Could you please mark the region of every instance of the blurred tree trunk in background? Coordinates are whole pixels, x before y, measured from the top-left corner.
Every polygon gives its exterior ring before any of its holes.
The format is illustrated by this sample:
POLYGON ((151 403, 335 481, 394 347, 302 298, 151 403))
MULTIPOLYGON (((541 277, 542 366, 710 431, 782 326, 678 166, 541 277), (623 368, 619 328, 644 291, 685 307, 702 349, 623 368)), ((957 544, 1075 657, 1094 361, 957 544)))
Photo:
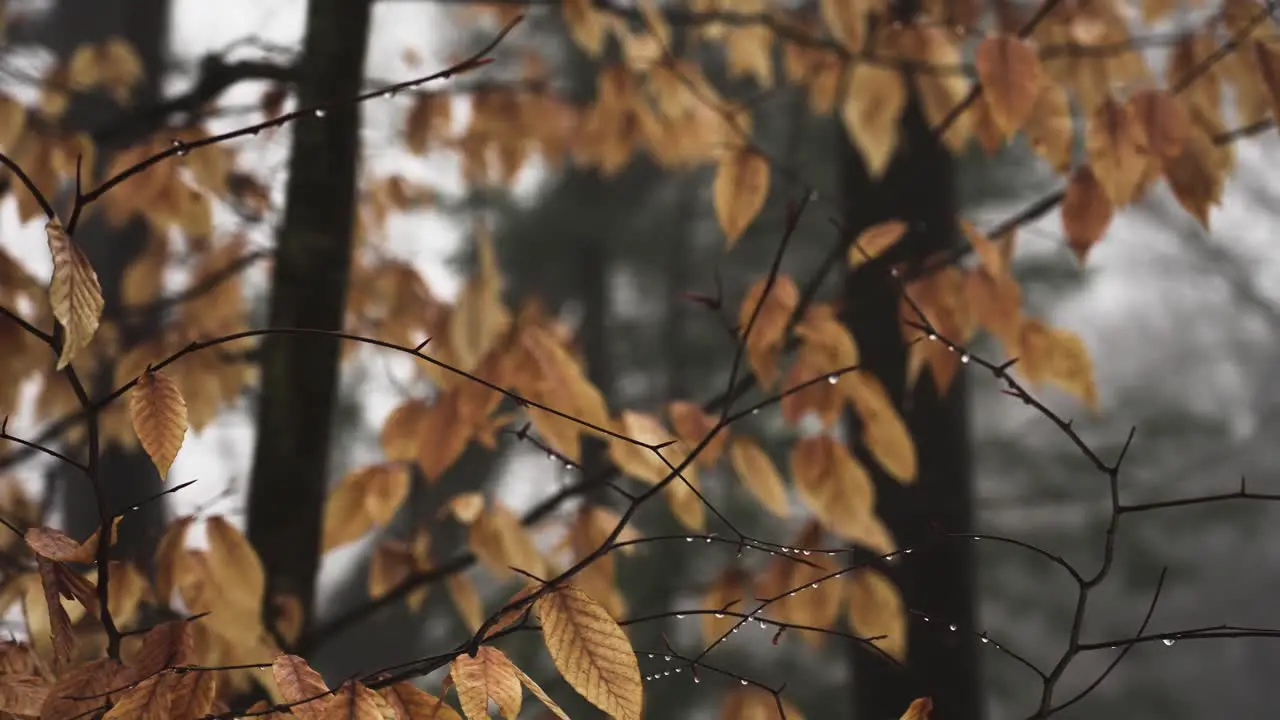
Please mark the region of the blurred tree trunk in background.
MULTIPOLYGON (((170 0, 60 0, 31 36, 51 49, 60 60, 67 60, 80 44, 100 42, 112 36, 122 37, 136 49, 146 77, 134 88, 132 106, 145 106, 158 103, 166 64, 170 18, 170 0)), ((147 221, 138 215, 117 229, 106 222, 102 214, 90 212, 78 228, 77 239, 96 270, 104 293, 106 317, 118 317, 123 303, 123 281, 126 267, 146 248, 154 233, 147 221)), ((100 463, 109 507, 121 508, 162 491, 162 481, 150 460, 140 449, 127 451, 107 443, 100 463)), ((70 127, 91 133, 96 143, 96 167, 85 167, 87 178, 100 179, 111 154, 142 139, 128 132, 115 132, 109 137, 93 131, 130 109, 117 104, 107 93, 76 93, 66 115, 70 127)), ((53 470, 63 525, 76 538, 86 537, 100 524, 94 496, 82 474, 72 469, 59 467, 53 470)), ((165 502, 152 502, 127 517, 118 530, 121 554, 147 566, 167 516, 165 502)), ((125 348, 153 335, 160 325, 159 314, 132 317, 119 325, 121 343, 125 348)), ((99 397, 113 387, 114 364, 107 363, 88 381, 91 397, 99 397)))
MULTIPOLYGON (((304 108, 338 102, 316 116, 294 124, 284 220, 279 233, 273 269, 268 325, 274 328, 342 329, 351 260, 356 201, 359 110, 348 101, 361 91, 371 12, 370 3, 345 0, 310 0, 298 76, 298 104, 304 108)), ((299 600, 304 630, 311 620, 320 550, 323 502, 326 497, 333 418, 338 396, 339 342, 314 336, 272 335, 261 341, 262 381, 248 511, 248 537, 262 558, 268 580, 268 615, 282 592, 299 600)))
MULTIPOLYGON (((900 148, 882 178, 871 179, 859 153, 842 133, 844 228, 851 238, 875 223, 898 218, 909 223, 908 234, 892 252, 846 276, 843 311, 860 347, 862 368, 880 379, 903 414, 916 445, 919 464, 918 481, 905 487, 887 476, 851 442, 875 480, 878 512, 888 525, 900 548, 926 542, 940 533, 973 532, 971 456, 964 371, 957 372, 946 395, 941 399, 928 369, 922 371, 912 390, 907 392, 906 353, 899 316, 900 283, 887 272, 889 263, 912 263, 958 242, 954 163, 948 151, 936 140, 913 97, 902 117, 900 148)), ((969 631, 976 626, 975 569, 972 543, 949 540, 915 552, 885 570, 900 587, 907 607, 932 617, 931 623, 909 614, 908 673, 866 650, 854 649, 856 717, 863 720, 898 717, 914 697, 931 694, 936 705, 935 720, 975 720, 981 716, 982 694, 975 636, 969 631), (948 632, 950 623, 966 631, 948 632)), ((855 417, 850 439, 858 436, 855 417)))

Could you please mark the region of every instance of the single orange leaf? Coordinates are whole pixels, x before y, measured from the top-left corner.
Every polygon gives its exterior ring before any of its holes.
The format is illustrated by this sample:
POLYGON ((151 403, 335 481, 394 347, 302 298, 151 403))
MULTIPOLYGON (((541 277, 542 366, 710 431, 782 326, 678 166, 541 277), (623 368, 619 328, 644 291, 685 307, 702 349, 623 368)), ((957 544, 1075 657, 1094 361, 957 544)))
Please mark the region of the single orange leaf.
POLYGON ((545 644, 558 670, 568 683, 592 704, 614 717, 623 720, 638 720, 642 717, 643 689, 638 663, 630 642, 625 633, 605 608, 577 587, 566 585, 549 592, 535 602, 534 610, 540 621, 545 644))
POLYGON ((131 422, 143 448, 151 459, 163 480, 182 445, 188 426, 187 408, 186 403, 176 383, 164 372, 148 370, 141 375, 130 393, 129 406, 131 422))
POLYGON ((763 208, 769 189, 770 171, 767 159, 754 150, 745 147, 724 154, 720 160, 713 183, 713 205, 716 216, 726 237, 726 247, 731 249, 763 208))
POLYGON ((53 264, 53 271, 49 289, 49 301, 55 318, 64 329, 63 342, 55 369, 60 371, 68 365, 76 354, 88 344, 98 329, 104 305, 102 291, 97 275, 86 257, 67 234, 56 217, 46 223, 46 233, 53 264))

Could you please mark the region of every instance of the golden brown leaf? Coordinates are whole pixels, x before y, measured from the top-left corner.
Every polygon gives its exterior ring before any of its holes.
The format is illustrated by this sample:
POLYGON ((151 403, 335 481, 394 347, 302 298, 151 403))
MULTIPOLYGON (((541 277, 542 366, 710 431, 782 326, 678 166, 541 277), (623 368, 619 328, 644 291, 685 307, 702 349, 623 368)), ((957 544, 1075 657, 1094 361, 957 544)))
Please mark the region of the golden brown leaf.
POLYGON ((1083 265, 1091 248, 1101 240, 1114 215, 1114 207, 1111 200, 1097 179, 1089 165, 1080 165, 1073 172, 1066 189, 1062 205, 1062 220, 1068 243, 1079 262, 1083 265))
POLYGON ((69 720, 86 717, 113 700, 118 699, 122 688, 126 688, 137 679, 136 674, 113 658, 101 658, 73 668, 59 678, 47 695, 39 714, 40 720, 69 720))
POLYGON ((482 645, 474 658, 466 654, 457 656, 450 666, 450 675, 456 688, 463 712, 469 720, 485 720, 489 719, 488 704, 492 699, 506 720, 516 720, 522 704, 522 690, 515 665, 499 649, 482 645))
POLYGON ((880 256, 899 241, 904 235, 907 229, 907 224, 901 220, 888 220, 868 227, 859 234, 854 243, 850 245, 848 253, 848 261, 850 268, 856 268, 862 264, 880 256))
POLYGON ((1217 149, 1212 140, 1204 131, 1197 128, 1192 130, 1178 156, 1164 160, 1164 171, 1170 187, 1179 203, 1207 229, 1209 225, 1209 213, 1211 208, 1221 202, 1224 183, 1224 169, 1215 157, 1217 149))
POLYGON ((874 179, 882 176, 899 146, 899 121, 907 101, 907 89, 900 70, 859 61, 852 69, 841 111, 841 116, 850 139, 861 154, 869 175, 874 179))
POLYGON ((17 715, 39 715, 49 691, 49 683, 43 677, 5 673, 0 675, 0 711, 17 715))
POLYGON ((132 688, 125 691, 115 705, 103 716, 103 720, 169 720, 171 696, 169 692, 169 683, 178 676, 163 674, 151 676, 132 688))
POLYGON ((1146 154, 1147 140, 1145 130, 1131 107, 1108 98, 1091 114, 1085 136, 1085 142, 1094 175, 1116 207, 1124 207, 1135 199, 1149 158, 1146 154))
POLYGON ((169 685, 170 699, 168 720, 199 720, 207 716, 212 711, 218 688, 218 671, 192 671, 176 676, 176 680, 169 685))
POLYGON ((518 516, 500 503, 492 502, 486 512, 481 513, 469 527, 468 544, 477 557, 496 577, 504 579, 510 575, 513 568, 538 577, 546 575, 546 562, 537 549, 532 538, 522 525, 518 516))
POLYGON ((421 442, 432 407, 422 400, 409 400, 392 410, 383 423, 380 440, 384 456, 391 462, 409 462, 417 458, 421 442))
POLYGON ((536 600, 534 610, 539 619, 545 643, 556 667, 568 683, 592 704, 614 717, 624 720, 638 720, 642 717, 643 689, 637 660, 625 632, 602 606, 577 587, 566 585, 555 589, 536 600))
POLYGON ((470 632, 478 632, 484 621, 484 615, 481 600, 473 584, 463 574, 453 574, 446 579, 446 589, 464 624, 470 632))
POLYGON ((863 372, 850 375, 850 399, 861 420, 861 440, 863 444, 888 475, 900 483, 913 484, 917 476, 917 450, 904 420, 883 386, 875 376, 863 372))
POLYGON ((901 595, 891 580, 877 570, 870 568, 861 568, 854 571, 851 584, 849 612, 849 623, 854 632, 865 638, 879 638, 872 643, 900 662, 905 662, 907 645, 907 624, 904 604, 901 595))
POLYGON ((1032 383, 1050 382, 1084 402, 1090 408, 1096 411, 1098 401, 1091 360, 1083 340, 1076 334, 1068 330, 1050 327, 1035 319, 1029 319, 1023 323, 1021 338, 1022 347, 1019 368, 1032 383))
POLYGON ((257 639, 260 631, 265 588, 265 575, 263 565, 255 550, 242 533, 220 515, 207 519, 206 528, 209 544, 208 556, 211 580, 223 588, 234 588, 233 592, 222 592, 218 604, 208 621, 229 637, 243 639, 246 644, 257 639))
POLYGON ((571 720, 560 706, 530 677, 518 668, 512 665, 520 681, 554 716, 560 720, 571 720))
POLYGON ((709 585, 700 602, 700 626, 704 643, 709 646, 717 642, 737 624, 740 618, 733 616, 725 616, 724 611, 742 603, 748 595, 747 578, 741 570, 733 566, 722 573, 709 585))
POLYGON ((780 474, 773 462, 761 447, 753 441, 742 437, 737 437, 732 440, 729 449, 730 461, 737 475, 749 492, 753 495, 763 508, 779 518, 786 518, 790 516, 790 502, 780 474))
POLYGON ((1032 114, 1045 79, 1037 54, 1028 42, 1012 34, 1002 33, 984 39, 979 43, 975 55, 977 73, 987 99, 992 118, 1008 140, 1025 125, 1032 114))
POLYGON ((1065 172, 1070 166, 1074 139, 1072 114, 1068 95, 1065 89, 1056 83, 1048 82, 1043 84, 1024 126, 1024 131, 1029 144, 1035 152, 1046 160, 1056 172, 1065 172))
POLYGON ((762 389, 771 388, 778 378, 778 358, 792 314, 799 303, 799 289, 792 278, 785 274, 778 274, 770 287, 768 277, 758 279, 746 292, 740 304, 738 319, 738 336, 744 338, 748 360, 762 389))
POLYGON ((397 713, 397 720, 462 720, 461 716, 441 698, 432 695, 418 688, 408 681, 403 681, 377 691, 397 713))
POLYGON ((352 471, 342 478, 326 502, 325 510, 323 550, 328 550, 355 541, 374 528, 385 527, 399 510, 408 495, 410 479, 408 469, 403 463, 383 463, 369 466, 352 471))
POLYGON ((756 687, 736 688, 727 694, 719 716, 719 720, 784 720, 804 720, 804 716, 799 712, 797 708, 784 698, 777 699, 770 693, 756 687), (785 716, 780 713, 778 707, 780 699, 785 716))
POLYGON ((1145 132, 1148 152, 1162 158, 1173 158, 1181 154, 1184 145, 1191 131, 1191 120, 1185 107, 1170 90, 1146 89, 1136 93, 1129 99, 1129 103, 1145 132))
POLYGON ((726 237, 726 248, 732 248, 763 208, 768 195, 770 176, 769 160, 747 146, 723 154, 717 167, 712 190, 714 210, 718 221, 726 237))
POLYGON ((933 709, 933 703, 930 697, 921 697, 913 701, 901 717, 900 720, 929 720, 933 709))
POLYGON ((104 305, 101 287, 97 275, 86 257, 74 243, 56 218, 51 218, 46 225, 46 233, 53 264, 53 274, 49 289, 49 300, 54 316, 65 331, 56 369, 61 371, 70 363, 74 356, 90 342, 97 331, 104 305))
POLYGON ((867 472, 850 454, 845 446, 828 435, 820 435, 801 439, 795 443, 790 458, 793 481, 801 500, 827 528, 849 540, 857 540, 861 533, 862 519, 870 515, 874 507, 875 491, 867 472))
MULTIPOLYGON (((684 400, 676 400, 668 404, 668 412, 677 435, 686 445, 692 448, 696 446, 716 428, 717 420, 695 403, 684 400)), ((694 461, 702 466, 709 466, 717 462, 730 435, 727 429, 722 429, 705 447, 694 461)))
POLYGON ((161 371, 147 371, 140 376, 134 388, 130 391, 129 404, 131 422, 143 448, 151 459, 163 480, 182 445, 188 425, 186 403, 178 387, 170 377, 161 371))
POLYGON ((292 712, 303 720, 327 720, 330 708, 334 706, 334 700, 327 685, 321 675, 316 671, 302 658, 296 655, 279 654, 272 663, 272 675, 285 701, 291 705, 292 712))
POLYGON ((56 529, 44 527, 36 527, 27 529, 24 538, 26 543, 36 554, 51 560, 66 562, 89 563, 94 562, 98 544, 98 536, 96 532, 81 544, 56 529))

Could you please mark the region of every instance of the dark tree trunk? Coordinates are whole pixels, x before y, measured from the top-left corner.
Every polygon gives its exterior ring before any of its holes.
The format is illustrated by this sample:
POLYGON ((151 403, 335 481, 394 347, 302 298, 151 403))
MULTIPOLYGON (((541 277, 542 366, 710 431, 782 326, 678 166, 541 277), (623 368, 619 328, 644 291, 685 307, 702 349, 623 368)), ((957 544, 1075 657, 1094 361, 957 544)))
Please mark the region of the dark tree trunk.
MULTIPOLYGON (((877 509, 903 548, 930 540, 940 532, 972 532, 971 463, 964 372, 958 372, 945 397, 940 398, 927 370, 908 395, 906 387, 906 351, 899 320, 900 284, 889 273, 885 262, 877 261, 850 275, 845 282, 844 305, 848 324, 860 345, 862 367, 880 378, 905 416, 919 456, 919 478, 915 486, 902 487, 868 461, 878 492, 877 509)), ((863 650, 854 650, 856 718, 867 720, 898 717, 914 697, 930 695, 936 704, 934 720, 977 720, 982 708, 977 642, 970 632, 948 632, 947 625, 975 628, 975 570, 972 542, 946 541, 909 555, 887 571, 901 588, 907 606, 935 618, 931 623, 909 615, 908 673, 863 650)), ((910 232, 887 262, 916 262, 959 241, 953 159, 934 137, 913 98, 904 115, 900 149, 882 179, 871 180, 857 150, 841 134, 846 232, 852 237, 872 225, 892 218, 910 222, 910 232)))
MULTIPOLYGON (((269 317, 271 328, 342 329, 351 259, 356 197, 359 109, 346 102, 361 91, 371 3, 346 0, 311 0, 308 6, 306 30, 298 84, 299 103, 303 107, 336 103, 321 116, 300 120, 294 126, 284 222, 278 237, 273 273, 269 317)), ((301 601, 305 628, 313 616, 315 578, 319 560, 322 514, 329 469, 330 444, 339 373, 339 343, 329 338, 279 335, 266 337, 262 344, 262 383, 248 513, 249 538, 262 559, 268 577, 268 599, 285 592, 301 601)))
MULTIPOLYGON (((134 91, 133 105, 144 107, 158 102, 167 53, 170 0, 96 0, 90 3, 62 0, 35 34, 64 60, 82 43, 99 42, 112 35, 123 37, 135 47, 142 61, 146 79, 134 91)), ((138 216, 119 229, 109 226, 100 214, 90 214, 77 232, 77 239, 96 270, 102 286, 107 317, 120 317, 124 271, 131 261, 145 249, 151 230, 146 221, 138 216)), ((100 465, 110 508, 125 507, 162 490, 162 480, 142 450, 126 451, 114 446, 105 448, 100 465)), ((153 502, 128 515, 119 527, 118 557, 148 563, 167 517, 165 502, 153 502)), ((75 537, 85 537, 100 525, 94 495, 82 474, 61 468, 56 471, 64 526, 75 537)), ((122 113, 131 112, 100 92, 76 97, 66 116, 68 127, 91 132, 122 113)), ((127 347, 152 334, 159 328, 159 317, 137 318, 121 326, 121 342, 127 347)), ((92 176, 100 178, 110 156, 140 138, 134 137, 96 137, 98 162, 92 176)), ((111 389, 114 369, 107 364, 89 380, 92 395, 97 398, 111 389)))

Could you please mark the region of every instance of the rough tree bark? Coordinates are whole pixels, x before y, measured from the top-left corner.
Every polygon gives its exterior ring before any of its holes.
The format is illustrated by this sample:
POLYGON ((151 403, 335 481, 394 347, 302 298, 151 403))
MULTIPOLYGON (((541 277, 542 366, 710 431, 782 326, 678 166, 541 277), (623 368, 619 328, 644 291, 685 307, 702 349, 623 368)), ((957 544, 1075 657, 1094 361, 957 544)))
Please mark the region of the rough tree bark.
MULTIPOLYGON (((65 60, 81 43, 101 41, 112 35, 123 37, 133 45, 141 59, 146 77, 133 93, 133 106, 147 107, 158 102, 167 53, 170 15, 170 0, 98 0, 91 3, 61 0, 32 36, 65 60)), ((120 228, 112 228, 100 214, 90 214, 77 232, 77 239, 92 263, 102 284, 106 315, 116 317, 121 306, 124 272, 131 261, 146 248, 152 230, 144 219, 136 217, 120 228)), ((162 490, 162 480, 142 450, 126 451, 110 445, 104 449, 101 465, 109 507, 125 507, 162 490)), ((62 523, 74 537, 85 537, 100 524, 96 504, 81 472, 60 468, 55 471, 62 523)), ((120 525, 118 548, 122 556, 147 564, 167 517, 165 502, 153 502, 130 514, 120 525)), ((65 117, 70 128, 92 132, 113 118, 132 111, 121 107, 103 93, 76 96, 65 117)), ((109 136, 95 133, 98 162, 92 177, 100 177, 111 154, 141 139, 134 133, 115 133, 109 136)), ((120 326, 122 344, 127 348, 158 330, 160 317, 138 317, 120 326)), ((90 378, 92 396, 99 397, 113 387, 113 368, 108 364, 90 378)))
MULTIPOLYGON (((294 124, 284 223, 279 232, 272 279, 268 325, 274 328, 342 329, 351 259, 356 197, 359 109, 346 102, 361 90, 372 4, 347 0, 311 0, 308 4, 304 44, 298 76, 298 101, 303 108, 337 102, 321 115, 294 124)), ((327 338, 277 335, 263 339, 261 357, 262 381, 248 511, 248 537, 262 558, 268 580, 268 614, 273 614, 273 600, 286 593, 300 601, 304 628, 312 620, 333 415, 338 394, 339 343, 327 338)))
MULTIPOLYGON (((902 119, 900 149, 882 179, 871 180, 859 154, 842 133, 844 222, 851 237, 873 224, 894 218, 909 222, 910 230, 893 253, 846 276, 843 311, 860 347, 862 367, 882 380, 907 422, 919 456, 919 477, 915 486, 901 487, 863 456, 875 479, 878 509, 902 548, 927 541, 939 532, 963 533, 973 531, 971 459, 964 372, 958 372, 946 395, 940 399, 927 370, 908 394, 906 387, 906 351, 899 321, 900 283, 888 273, 888 263, 914 263, 959 241, 953 159, 935 138, 913 97, 902 119)), ((907 606, 937 619, 932 624, 909 615, 908 673, 863 650, 854 650, 856 718, 897 718, 915 696, 931 695, 936 705, 934 720, 975 720, 981 716, 981 685, 976 639, 968 632, 947 632, 947 624, 975 628, 975 568, 972 543, 946 542, 912 554, 885 571, 900 585, 907 606)))

